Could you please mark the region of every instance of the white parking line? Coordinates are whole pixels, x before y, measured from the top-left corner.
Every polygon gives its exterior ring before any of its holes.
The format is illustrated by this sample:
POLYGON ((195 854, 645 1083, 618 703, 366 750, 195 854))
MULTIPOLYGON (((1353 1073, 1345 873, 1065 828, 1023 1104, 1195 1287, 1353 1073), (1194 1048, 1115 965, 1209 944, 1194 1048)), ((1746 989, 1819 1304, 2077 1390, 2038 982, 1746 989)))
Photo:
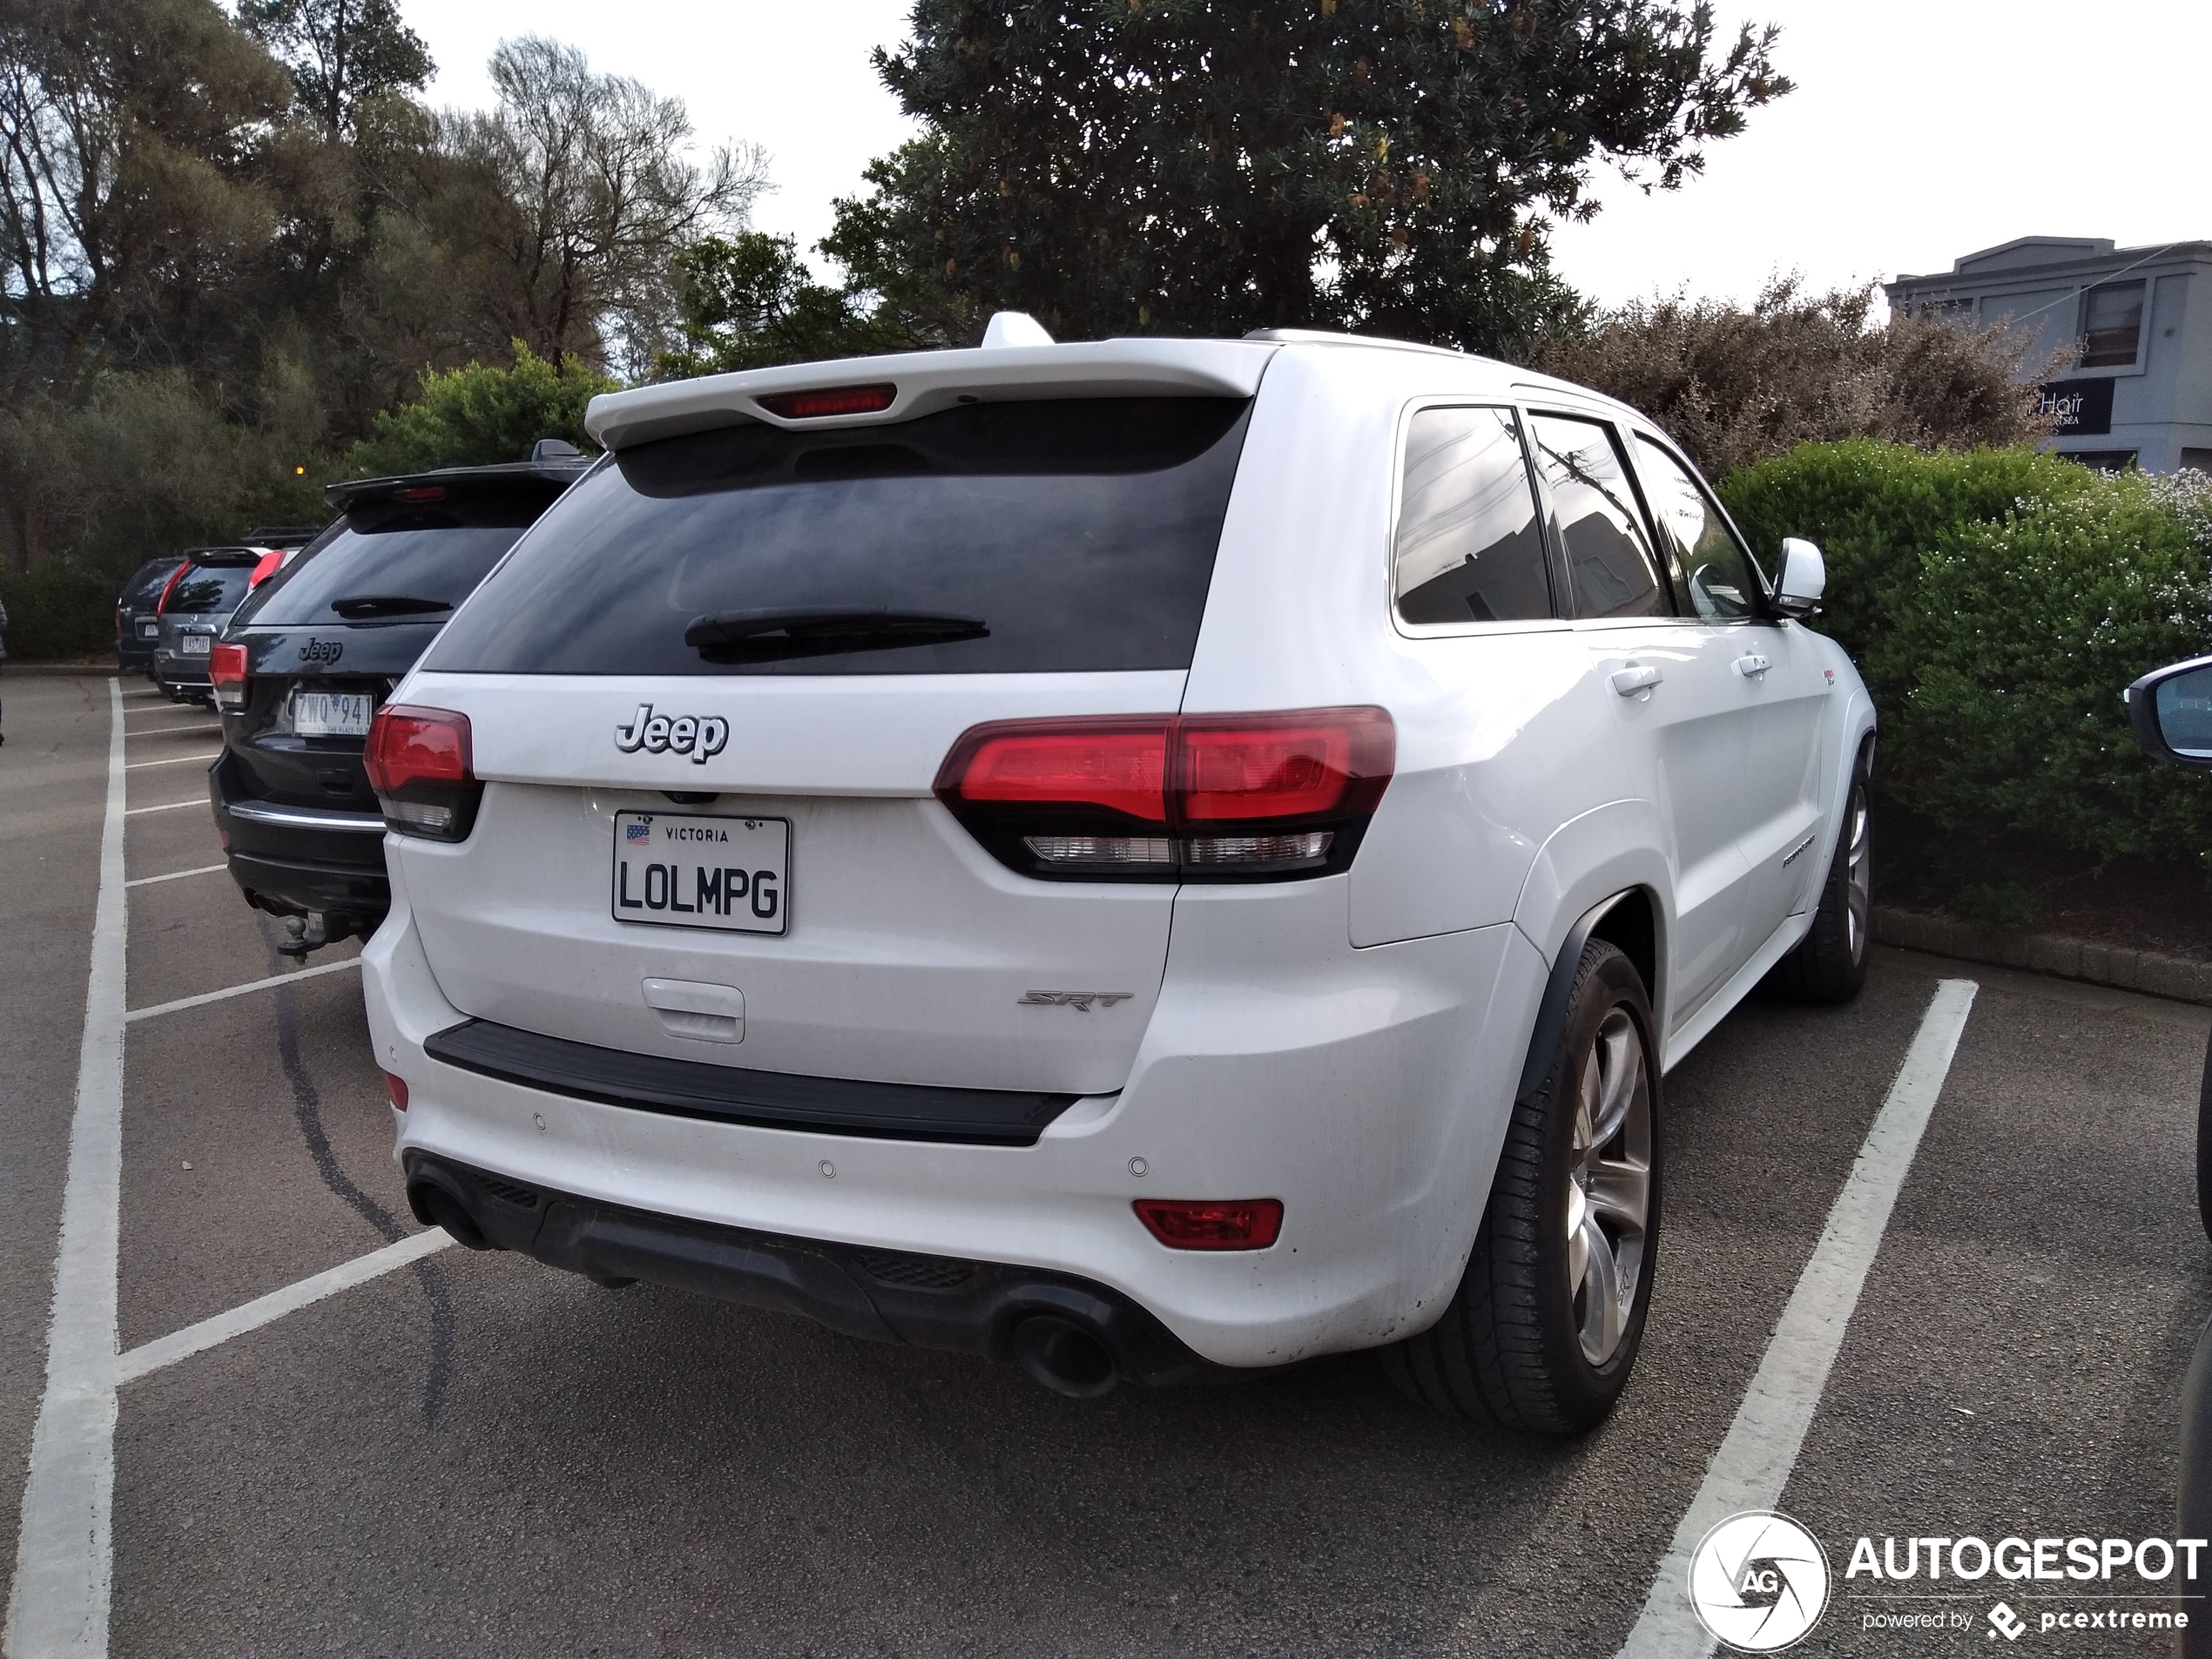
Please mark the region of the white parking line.
POLYGON ((455 1242, 442 1229, 431 1228, 125 1352, 116 1364, 116 1382, 125 1384, 267 1324, 292 1312, 417 1261, 455 1242))
POLYGON ((158 759, 132 763, 126 766, 126 771, 180 764, 195 761, 212 761, 219 758, 221 751, 208 753, 169 757, 158 759))
POLYGON ((126 887, 132 888, 173 880, 188 877, 226 871, 228 867, 223 863, 129 880, 125 884, 126 887))
POLYGON ((1973 980, 1942 980, 1771 1339, 1739 1409, 1659 1566, 1639 1618, 1620 1652, 1620 1659, 1707 1659, 1716 1643, 1696 1617, 1688 1596, 1689 1566, 1696 1545, 1715 1524, 1737 1512, 1775 1508, 1797 1459, 1901 1187, 1947 1074, 1979 987, 1973 980))
POLYGON ((125 816, 133 816, 209 804, 206 797, 201 796, 174 802, 130 809, 126 812, 125 816))
MULTIPOLYGON (((216 731, 220 729, 219 724, 210 725, 206 723, 206 716, 192 717, 199 722, 193 725, 149 728, 132 728, 132 735, 143 735, 149 732, 209 730, 216 731)), ((162 713, 166 718, 174 718, 177 711, 164 709, 141 711, 162 713)))
POLYGON ((357 957, 287 972, 214 991, 181 998, 127 1012, 121 1018, 129 1023, 305 980, 356 968, 361 964, 357 957))
POLYGON ((127 927, 124 853, 125 737, 120 686, 111 680, 111 741, 100 858, 101 874, 90 952, 87 999, 50 1314, 45 1385, 33 1433, 5 1634, 10 1656, 103 1654, 106 1651, 111 1579, 111 1517, 118 1332, 118 1271, 127 927))

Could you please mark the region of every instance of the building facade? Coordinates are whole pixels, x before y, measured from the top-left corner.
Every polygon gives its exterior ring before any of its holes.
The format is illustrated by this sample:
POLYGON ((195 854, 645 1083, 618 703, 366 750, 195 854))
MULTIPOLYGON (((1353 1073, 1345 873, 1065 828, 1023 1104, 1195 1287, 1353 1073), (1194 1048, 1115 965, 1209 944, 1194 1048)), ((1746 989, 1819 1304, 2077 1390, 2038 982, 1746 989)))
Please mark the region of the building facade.
POLYGON ((2039 374, 2055 352, 2078 347, 2078 358, 2042 384, 2046 408, 2059 417, 2050 448, 2093 465, 2166 471, 2188 466, 2212 473, 2212 242, 2182 242, 2161 247, 2119 248, 2109 239, 2030 236, 1962 257, 1947 273, 1902 276, 1885 287, 1893 310, 1902 314, 1952 314, 1985 327, 2004 321, 2038 335, 2025 363, 2039 374))

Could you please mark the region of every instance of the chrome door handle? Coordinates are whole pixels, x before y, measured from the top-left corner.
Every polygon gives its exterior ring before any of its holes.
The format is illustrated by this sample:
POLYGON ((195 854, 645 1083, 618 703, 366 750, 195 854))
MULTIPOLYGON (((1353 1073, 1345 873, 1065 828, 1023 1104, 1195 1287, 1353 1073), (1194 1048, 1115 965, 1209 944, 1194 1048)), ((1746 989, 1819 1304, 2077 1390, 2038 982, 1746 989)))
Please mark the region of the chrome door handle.
POLYGON ((1659 668, 1650 665, 1631 665, 1611 673, 1610 683, 1615 692, 1623 697, 1632 697, 1661 683, 1663 677, 1659 668))
POLYGON ((1770 670, 1771 664, 1764 656, 1754 653, 1737 659, 1733 664, 1736 671, 1747 678, 1757 678, 1770 670))

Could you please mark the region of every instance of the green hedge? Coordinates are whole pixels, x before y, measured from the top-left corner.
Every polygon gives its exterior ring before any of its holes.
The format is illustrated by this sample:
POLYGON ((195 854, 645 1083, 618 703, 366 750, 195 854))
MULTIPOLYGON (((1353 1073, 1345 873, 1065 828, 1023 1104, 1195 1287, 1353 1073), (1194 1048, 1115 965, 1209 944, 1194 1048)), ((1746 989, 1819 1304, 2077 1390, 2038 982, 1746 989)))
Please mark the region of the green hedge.
POLYGON ((2212 846, 2212 792, 2195 773, 2149 760, 2132 740, 2121 692, 2132 678, 2166 661, 2212 651, 2212 526, 2203 481, 2094 473, 2073 462, 2016 448, 1933 455, 1872 441, 1811 445, 1737 471, 1721 487, 1725 501, 1764 556, 1775 557, 1784 535, 1809 536, 1827 554, 1830 595, 1822 621, 1858 660, 1882 717, 1878 792, 1932 828, 1938 876, 1960 907, 1992 922, 2027 921, 2034 899, 2009 870, 2008 851, 2032 841, 2101 867, 2114 859, 2192 858, 2212 846))
POLYGON ((115 581, 67 561, 53 558, 29 571, 0 570, 0 600, 9 617, 4 644, 10 660, 52 660, 80 658, 111 652, 117 592, 115 581))

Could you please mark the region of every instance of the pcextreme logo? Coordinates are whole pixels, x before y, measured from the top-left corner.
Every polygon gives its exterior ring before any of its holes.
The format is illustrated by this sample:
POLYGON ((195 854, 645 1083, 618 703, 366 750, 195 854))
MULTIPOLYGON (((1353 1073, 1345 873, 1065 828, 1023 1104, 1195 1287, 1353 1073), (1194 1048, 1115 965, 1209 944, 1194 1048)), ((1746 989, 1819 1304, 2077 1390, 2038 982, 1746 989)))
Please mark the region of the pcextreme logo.
POLYGON ((1749 1511, 1730 1516, 1708 1530, 1691 1556, 1688 1588, 1690 1602, 1705 1629, 1720 1642, 1743 1652, 1770 1653, 1788 1648, 1806 1635, 1819 1621, 1829 1602, 1831 1577, 1824 1550, 1812 1534, 1790 1517, 1770 1511, 1749 1511))

